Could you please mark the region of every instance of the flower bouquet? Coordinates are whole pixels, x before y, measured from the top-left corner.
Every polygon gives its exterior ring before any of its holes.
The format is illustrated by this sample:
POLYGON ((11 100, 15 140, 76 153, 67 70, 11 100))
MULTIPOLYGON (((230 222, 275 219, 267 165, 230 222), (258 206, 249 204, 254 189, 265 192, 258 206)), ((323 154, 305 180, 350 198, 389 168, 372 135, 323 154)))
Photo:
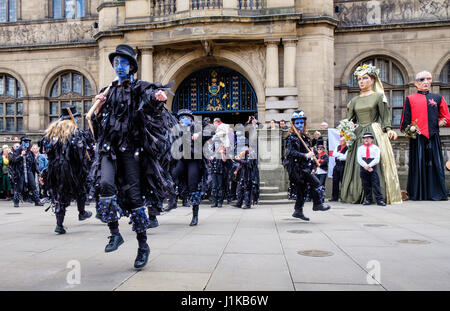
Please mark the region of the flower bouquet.
POLYGON ((421 133, 418 126, 417 125, 417 120, 415 120, 402 131, 405 135, 405 136, 409 138, 415 139, 417 138, 417 134, 421 134, 421 133))
POLYGON ((337 128, 342 136, 344 137, 347 145, 351 146, 356 139, 355 130, 358 126, 353 122, 347 119, 343 119, 345 120, 341 120, 337 128))

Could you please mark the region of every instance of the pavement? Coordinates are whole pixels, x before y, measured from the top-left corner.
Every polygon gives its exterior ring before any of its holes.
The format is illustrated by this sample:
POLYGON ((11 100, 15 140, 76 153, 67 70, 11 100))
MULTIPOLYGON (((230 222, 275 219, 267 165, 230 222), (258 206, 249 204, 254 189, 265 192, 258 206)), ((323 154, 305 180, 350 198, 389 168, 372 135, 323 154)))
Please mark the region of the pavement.
MULTIPOLYGON (((304 213, 312 219, 309 223, 291 217, 294 203, 273 205, 261 205, 251 209, 240 209, 225 205, 221 209, 201 204, 198 227, 188 227, 191 217, 191 208, 181 207, 159 217, 160 227, 147 230, 151 252, 149 262, 143 270, 137 271, 133 268, 137 247, 135 236, 125 218, 120 219, 120 228, 125 242, 116 252, 104 253, 108 235, 107 226, 93 217, 84 221, 78 221, 76 206, 72 205, 66 215, 67 235, 54 234, 55 217, 41 207, 26 203, 15 209, 11 201, 0 201, 0 290, 95 290, 208 291, 263 291, 356 290, 369 291, 402 290, 450 290, 450 205, 449 201, 435 202, 411 202, 383 207, 333 203, 330 212, 313 212, 311 203, 306 204, 304 213)), ((86 208, 94 212, 94 204, 86 208)))

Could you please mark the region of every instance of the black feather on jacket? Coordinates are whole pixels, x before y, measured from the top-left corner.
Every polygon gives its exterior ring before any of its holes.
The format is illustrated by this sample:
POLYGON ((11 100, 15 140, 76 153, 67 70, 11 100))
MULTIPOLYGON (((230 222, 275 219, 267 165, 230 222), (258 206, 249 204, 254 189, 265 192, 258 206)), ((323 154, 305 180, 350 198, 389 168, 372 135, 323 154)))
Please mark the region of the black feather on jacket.
MULTIPOLYGON (((158 101, 155 96, 158 90, 169 91, 169 86, 164 86, 160 83, 152 83, 136 80, 119 86, 117 81, 113 82, 105 102, 98 115, 92 117, 97 145, 97 157, 93 171, 96 187, 101 174, 101 159, 106 156, 111 158, 117 168, 117 153, 122 152, 133 152, 140 162, 141 174, 140 178, 142 195, 147 196, 151 193, 159 200, 163 200, 166 193, 174 192, 174 185, 167 166, 170 161, 170 129, 176 121, 164 107, 164 102, 158 101)), ((118 198, 119 205, 126 207, 125 190, 126 183, 123 175, 117 174, 115 182, 119 189, 118 198)))

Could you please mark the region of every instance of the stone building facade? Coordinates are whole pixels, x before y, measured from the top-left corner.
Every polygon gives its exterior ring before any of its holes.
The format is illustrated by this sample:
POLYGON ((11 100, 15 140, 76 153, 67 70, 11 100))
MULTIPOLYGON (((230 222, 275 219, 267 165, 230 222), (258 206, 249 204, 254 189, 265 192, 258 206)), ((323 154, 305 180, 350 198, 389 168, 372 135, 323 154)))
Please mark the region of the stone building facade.
MULTIPOLYGON (((373 62, 381 69, 393 116, 394 125, 398 123, 404 96, 415 92, 413 82, 416 71, 427 70, 434 74, 433 91, 443 93, 450 104, 450 1, 445 0, 222 0, 0 0, 0 140, 8 141, 24 134, 37 138, 54 118, 58 117, 61 105, 75 104, 82 113, 86 113, 94 96, 115 77, 107 56, 121 42, 137 48, 140 67, 137 77, 147 81, 174 82, 175 97, 169 96, 167 108, 174 111, 187 105, 203 115, 221 116, 230 123, 244 123, 250 115, 257 114, 259 120, 267 124, 271 119, 288 121, 293 110, 300 108, 307 112, 309 128, 317 128, 325 120, 331 127, 345 117, 347 101, 358 92, 351 75, 356 66, 364 62, 373 62)), ((262 159, 261 164, 270 173, 281 165, 262 159)), ((444 128, 444 148, 449 151, 448 132, 444 128)), ((285 184, 285 176, 277 176, 280 184, 285 184)), ((404 156, 398 154, 399 167, 404 156)), ((264 137, 261 145, 269 141, 264 137)), ((86 127, 83 119, 79 125, 86 127)))

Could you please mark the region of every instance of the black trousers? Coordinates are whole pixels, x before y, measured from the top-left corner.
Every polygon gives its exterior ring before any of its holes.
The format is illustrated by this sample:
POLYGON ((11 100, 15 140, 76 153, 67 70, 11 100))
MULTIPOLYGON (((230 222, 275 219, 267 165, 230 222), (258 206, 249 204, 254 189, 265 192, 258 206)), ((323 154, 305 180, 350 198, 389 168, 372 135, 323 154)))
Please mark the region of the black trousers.
POLYGON ((325 186, 326 178, 327 178, 327 174, 316 174, 317 178, 318 177, 320 184, 320 185, 325 186))
POLYGON ((307 190, 309 184, 310 188, 310 192, 312 199, 314 205, 318 205, 322 204, 322 198, 318 188, 322 185, 316 175, 312 174, 304 174, 304 183, 296 183, 296 193, 297 197, 294 209, 302 211, 307 193, 308 189, 307 190))
POLYGON ((224 186, 223 182, 224 178, 224 174, 213 174, 215 173, 211 174, 212 179, 212 183, 211 194, 213 201, 217 200, 217 202, 223 202, 224 196, 224 186))
POLYGON ((332 196, 332 200, 337 200, 339 199, 340 189, 340 184, 342 183, 343 175, 345 167, 345 161, 336 161, 336 165, 333 169, 333 179, 332 196))
POLYGON ((35 202, 39 201, 39 192, 38 192, 35 180, 35 176, 36 175, 31 172, 27 172, 27 183, 25 183, 25 176, 23 176, 23 180, 18 182, 15 188, 14 189, 14 200, 15 202, 19 202, 19 195, 20 193, 23 197, 28 191, 32 192, 32 198, 35 202))
POLYGON ((377 202, 383 200, 383 196, 381 190, 379 178, 379 176, 377 172, 377 165, 376 165, 372 167, 374 171, 370 172, 361 167, 360 171, 360 175, 364 192, 365 197, 367 201, 372 202, 373 200, 372 191, 375 196, 377 202))
POLYGON ((116 174, 119 174, 124 179, 125 183, 124 190, 126 197, 127 204, 122 208, 130 209, 145 206, 142 198, 140 180, 140 171, 139 160, 135 158, 133 152, 119 152, 117 155, 117 172, 113 161, 110 157, 104 156, 101 161, 100 195, 106 197, 112 196, 117 194, 118 189, 115 183, 116 174))
POLYGON ((172 172, 172 176, 176 179, 178 184, 180 180, 183 176, 187 177, 187 183, 189 193, 197 192, 199 183, 201 179, 201 160, 191 159, 180 159, 176 164, 172 172))

